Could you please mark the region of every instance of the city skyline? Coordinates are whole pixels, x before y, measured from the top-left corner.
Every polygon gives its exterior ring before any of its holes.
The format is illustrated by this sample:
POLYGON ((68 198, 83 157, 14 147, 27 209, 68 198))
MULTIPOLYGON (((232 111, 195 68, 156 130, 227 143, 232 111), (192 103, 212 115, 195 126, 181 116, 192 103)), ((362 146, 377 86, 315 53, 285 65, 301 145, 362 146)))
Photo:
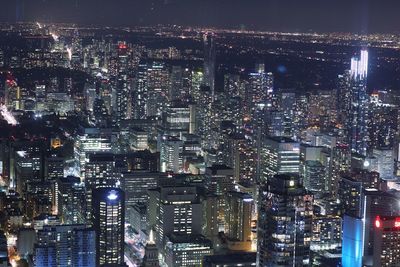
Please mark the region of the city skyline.
POLYGON ((384 3, 378 8, 373 1, 357 1, 349 3, 307 0, 298 2, 265 0, 235 1, 123 0, 119 2, 86 0, 82 1, 17 0, 0 10, 0 55, 0 267, 203 267, 232 266, 360 267, 400 266, 400 143, 400 35, 391 33, 393 18, 384 3), (354 29, 359 29, 362 34, 353 34, 354 29), (329 32, 341 28, 346 32, 329 32))

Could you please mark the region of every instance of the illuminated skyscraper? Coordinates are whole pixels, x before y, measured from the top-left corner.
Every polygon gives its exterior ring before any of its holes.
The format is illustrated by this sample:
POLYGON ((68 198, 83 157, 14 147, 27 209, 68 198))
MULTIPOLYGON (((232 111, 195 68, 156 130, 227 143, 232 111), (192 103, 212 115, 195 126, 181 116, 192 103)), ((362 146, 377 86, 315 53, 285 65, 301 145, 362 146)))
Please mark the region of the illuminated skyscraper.
POLYGON ((182 234, 186 235, 195 234, 200 234, 203 222, 202 215, 202 207, 196 187, 188 186, 163 186, 156 189, 149 190, 150 199, 149 203, 149 216, 153 218, 149 218, 150 227, 155 227, 156 233, 156 240, 157 244, 160 248, 164 248, 167 236, 171 234, 182 234))
POLYGON ((261 156, 263 173, 262 174, 263 180, 266 180, 276 174, 287 173, 299 174, 300 156, 300 152, 299 143, 291 139, 284 137, 267 137, 264 141, 261 151, 261 156))
POLYGON ((373 267, 384 266, 400 266, 400 254, 398 253, 400 249, 400 217, 390 216, 385 216, 383 217, 377 216, 374 222, 375 226, 374 233, 373 267))
POLYGON ((161 171, 164 172, 171 171, 175 173, 179 173, 182 169, 183 160, 181 155, 183 147, 183 141, 176 137, 170 136, 161 136, 160 139, 160 157, 161 171))
POLYGON ((56 266, 64 267, 75 266, 88 267, 95 266, 96 252, 95 245, 96 241, 95 230, 86 228, 86 225, 78 224, 72 225, 47 225, 37 232, 37 240, 34 249, 35 253, 34 258, 35 266, 51 267, 56 266))
POLYGON ((261 267, 268 266, 308 266, 310 258, 310 247, 312 227, 313 207, 313 196, 305 190, 301 183, 300 176, 293 174, 279 174, 270 178, 267 183, 266 187, 261 189, 259 197, 258 231, 257 266, 261 267))
POLYGON ((246 90, 250 101, 249 105, 255 105, 258 109, 266 107, 268 109, 272 109, 273 79, 273 74, 269 72, 270 73, 265 73, 265 64, 261 63, 256 64, 256 68, 255 72, 251 73, 249 79, 250 84, 249 85, 249 90, 246 90))
POLYGON ((125 198, 124 193, 121 189, 108 187, 110 188, 101 188, 95 189, 93 193, 92 218, 92 223, 96 233, 96 266, 108 266, 113 264, 117 266, 122 264, 124 261, 124 231, 125 209, 125 198))
POLYGON ((368 50, 362 50, 360 58, 354 57, 351 60, 351 67, 349 79, 347 83, 349 93, 346 95, 351 99, 347 100, 350 105, 348 109, 346 126, 348 141, 351 146, 352 151, 366 156, 367 151, 368 129, 367 130, 368 120, 368 115, 369 97, 367 93, 367 84, 368 62, 368 50))
POLYGON ((117 177, 115 166, 115 158, 113 154, 100 153, 98 154, 91 154, 87 163, 85 167, 85 177, 86 199, 86 203, 87 219, 90 221, 92 209, 91 207, 93 198, 93 191, 98 188, 103 187, 113 187, 120 183, 120 177, 117 177))
POLYGON ((127 77, 126 75, 120 75, 116 83, 116 115, 115 117, 117 125, 120 125, 122 121, 130 118, 130 110, 129 103, 130 89, 128 84, 127 77))
POLYGON ((215 38, 213 34, 211 33, 207 33, 203 35, 204 49, 204 78, 203 83, 204 85, 209 87, 211 92, 212 97, 214 97, 215 89, 215 76, 216 66, 215 68, 216 62, 216 49, 215 38))
POLYGON ((251 222, 252 209, 254 204, 253 199, 249 194, 238 192, 231 192, 226 193, 226 204, 225 223, 225 227, 226 235, 228 239, 228 248, 231 250, 246 251, 250 251, 252 243, 251 222))

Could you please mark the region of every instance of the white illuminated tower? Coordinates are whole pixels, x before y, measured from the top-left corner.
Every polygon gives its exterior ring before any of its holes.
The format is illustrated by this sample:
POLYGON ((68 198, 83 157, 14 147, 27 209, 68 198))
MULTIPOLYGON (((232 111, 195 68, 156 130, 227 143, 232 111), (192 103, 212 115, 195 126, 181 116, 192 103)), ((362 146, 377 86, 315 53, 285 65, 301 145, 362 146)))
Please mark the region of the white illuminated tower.
POLYGON ((354 79, 363 79, 367 78, 368 70, 368 61, 369 55, 368 57, 368 52, 366 49, 362 49, 360 53, 360 57, 352 57, 351 62, 351 74, 354 79))
POLYGON ((116 265, 114 266, 122 265, 124 261, 124 240, 125 200, 124 192, 118 188, 113 188, 98 188, 93 191, 92 220, 93 226, 96 232, 96 266, 105 266, 116 265))
POLYGON ((359 57, 353 57, 351 61, 350 78, 348 84, 349 90, 350 104, 347 116, 347 125, 348 141, 351 146, 352 151, 364 155, 367 153, 367 120, 369 101, 369 97, 367 91, 368 58, 368 50, 362 49, 359 57))

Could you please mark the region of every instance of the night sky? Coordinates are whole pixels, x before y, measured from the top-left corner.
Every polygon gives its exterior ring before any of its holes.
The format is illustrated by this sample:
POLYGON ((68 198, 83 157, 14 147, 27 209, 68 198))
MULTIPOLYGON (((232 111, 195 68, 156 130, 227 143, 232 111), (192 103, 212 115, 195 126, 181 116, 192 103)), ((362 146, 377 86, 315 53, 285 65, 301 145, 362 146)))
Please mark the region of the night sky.
POLYGON ((198 26, 209 26, 229 28, 238 28, 280 31, 298 31, 375 33, 400 32, 400 1, 396 0, 276 0, 0 0, 0 20, 13 22, 17 16, 23 20, 34 21, 72 22, 83 24, 94 24, 116 26, 129 26, 140 25, 145 26, 157 24, 172 24, 198 26), (20 7, 17 12, 16 6, 20 7))

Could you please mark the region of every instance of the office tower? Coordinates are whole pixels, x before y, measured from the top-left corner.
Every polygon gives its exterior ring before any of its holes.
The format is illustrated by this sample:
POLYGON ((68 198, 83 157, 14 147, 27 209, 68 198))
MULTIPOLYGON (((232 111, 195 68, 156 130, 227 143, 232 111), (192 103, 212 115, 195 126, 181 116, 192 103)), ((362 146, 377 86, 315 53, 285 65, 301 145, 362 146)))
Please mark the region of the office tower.
POLYGON ((319 252, 324 251, 334 251, 341 247, 342 239, 342 219, 340 216, 332 214, 320 214, 314 214, 312 225, 312 239, 310 247, 311 251, 315 251, 319 252))
POLYGON ((372 164, 372 170, 373 170, 379 173, 381 179, 388 180, 393 180, 394 178, 394 154, 392 149, 390 148, 374 148, 372 151, 373 158, 374 156, 376 160, 376 167, 375 164, 372 164))
POLYGON ((246 93, 247 101, 247 105, 251 111, 250 113, 254 115, 254 113, 258 112, 263 109, 270 110, 273 108, 273 73, 265 73, 265 67, 264 63, 257 63, 255 67, 255 72, 249 74, 249 81, 248 88, 246 93))
POLYGON ((157 187, 159 178, 161 173, 156 172, 152 172, 145 170, 136 170, 131 172, 122 172, 121 177, 121 188, 125 193, 125 202, 127 207, 136 204, 146 204, 147 206, 148 201, 148 197, 147 190, 157 187))
POLYGON ((374 221, 375 227, 374 231, 373 264, 372 266, 376 267, 381 266, 400 266, 400 255, 398 252, 400 248, 400 218, 396 216, 377 216, 374 221))
POLYGON ((77 172, 73 174, 84 179, 85 175, 85 167, 89 154, 101 152, 103 153, 107 152, 111 152, 111 131, 103 129, 95 128, 85 128, 76 136, 75 141, 74 148, 75 160, 80 163, 77 168, 72 171, 77 172))
POLYGON ((293 140, 286 137, 267 137, 264 141, 261 151, 262 169, 263 169, 262 178, 264 181, 276 174, 287 173, 299 174, 299 168, 300 160, 299 162, 300 150, 299 143, 293 140))
POLYGON ((343 174, 340 181, 339 186, 339 198, 341 202, 342 208, 344 213, 350 215, 354 217, 362 217, 365 211, 363 209, 364 201, 362 197, 364 189, 381 189, 381 181, 379 177, 379 173, 359 170, 349 174, 343 174))
POLYGON ((144 255, 143 260, 141 266, 144 267, 158 267, 160 266, 158 256, 158 249, 155 243, 153 234, 153 230, 150 230, 149 239, 147 243, 146 243, 144 255))
POLYGON ((219 198, 217 195, 213 194, 207 194, 203 196, 202 195, 203 215, 204 221, 202 229, 202 233, 205 237, 213 242, 213 245, 217 243, 219 239, 218 235, 219 231, 218 216, 219 212, 218 208, 219 208, 218 202, 219 204, 219 198))
POLYGON ((237 182, 241 181, 254 182, 256 179, 256 154, 253 148, 250 140, 246 139, 244 135, 240 134, 228 134, 223 137, 224 141, 222 152, 222 155, 224 164, 230 167, 234 170, 234 177, 237 182))
POLYGON ((283 112, 279 110, 275 109, 272 110, 267 112, 267 116, 268 115, 265 119, 266 127, 267 127, 266 132, 268 136, 283 136, 284 134, 284 125, 283 112))
POLYGON ((122 121, 123 121, 130 118, 130 108, 129 104, 130 94, 130 90, 127 77, 124 73, 124 75, 119 75, 119 76, 116 83, 116 102, 115 119, 118 126, 120 126, 122 121))
POLYGON ((228 247, 230 250, 247 251, 251 250, 252 241, 251 224, 252 212, 254 203, 253 199, 249 194, 238 192, 230 191, 225 195, 226 201, 225 226, 225 233, 227 237, 228 241, 228 247))
POLYGON ((100 127, 105 127, 108 125, 109 119, 109 113, 105 103, 103 99, 99 98, 97 98, 94 100, 93 107, 93 114, 94 120, 97 126, 100 127))
POLYGON ((217 195, 221 196, 230 191, 234 191, 234 184, 233 169, 225 165, 214 165, 210 167, 207 167, 205 172, 206 180, 206 187, 208 191, 217 195))
POLYGON ((332 160, 330 177, 328 184, 328 190, 334 198, 336 197, 339 189, 339 182, 341 178, 342 173, 345 173, 349 171, 351 166, 351 146, 344 144, 339 144, 332 148, 332 160))
POLYGON ((357 267, 362 267, 362 261, 363 249, 365 242, 363 236, 363 221, 361 218, 345 215, 344 214, 343 221, 343 225, 342 248, 342 267, 350 267, 352 266, 357 267))
POLYGON ((64 158, 56 153, 51 153, 51 154, 47 156, 44 160, 44 176, 46 180, 54 181, 64 176, 64 158))
POLYGON ((293 125, 289 127, 291 127, 290 131, 293 132, 292 138, 295 140, 301 141, 306 140, 306 131, 309 127, 308 122, 308 112, 309 106, 308 99, 307 95, 303 93, 296 96, 295 103, 293 121, 293 125))
POLYGON ((307 121, 309 125, 318 125, 323 129, 327 129, 331 124, 337 121, 338 112, 337 94, 336 90, 329 91, 327 90, 318 90, 317 92, 313 92, 309 95, 308 100, 309 100, 308 117, 307 121))
POLYGON ((189 90, 191 85, 190 85, 192 77, 191 76, 191 70, 190 68, 186 68, 182 66, 174 65, 171 69, 170 79, 171 79, 170 87, 169 92, 169 97, 170 101, 181 100, 183 101, 188 99, 190 96, 189 90))
POLYGON ((230 191, 234 191, 234 176, 233 169, 228 167, 225 165, 212 165, 211 167, 207 167, 205 173, 205 187, 208 193, 218 196, 218 223, 222 229, 224 227, 226 200, 224 196, 230 191))
POLYGON ((395 143, 395 137, 398 130, 398 124, 399 110, 397 106, 392 104, 384 103, 380 101, 374 102, 370 101, 370 107, 368 128, 369 138, 368 146, 372 149, 377 148, 393 148, 395 143))
POLYGON ((258 233, 257 266, 303 266, 309 264, 310 256, 310 247, 312 227, 313 205, 313 196, 305 190, 301 183, 300 177, 295 174, 277 174, 268 179, 266 186, 260 190, 259 198, 258 233))
POLYGON ((131 139, 130 146, 133 151, 141 151, 145 150, 149 148, 148 135, 148 133, 144 130, 140 128, 135 128, 131 130, 131 139))
POLYGON ((170 73, 165 63, 160 61, 154 61, 150 62, 141 62, 136 74, 134 87, 132 104, 133 114, 133 118, 138 119, 143 119, 150 116, 161 116, 162 113, 168 105, 168 92, 170 88, 170 73))
POLYGON ((124 238, 125 234, 124 230, 125 216, 125 198, 124 193, 121 189, 109 187, 105 188, 98 188, 93 191, 92 214, 93 215, 92 220, 93 227, 96 233, 96 266, 122 265, 124 261, 124 238))
POLYGON ((159 141, 160 143, 160 159, 161 171, 164 172, 170 171, 175 173, 179 173, 183 168, 183 162, 181 154, 183 147, 183 142, 179 138, 171 136, 162 136, 159 141))
POLYGON ((75 224, 77 225, 57 225, 53 226, 47 225, 37 232, 37 240, 34 249, 34 260, 35 266, 51 267, 56 266, 64 267, 71 266, 77 266, 88 267, 95 266, 96 262, 96 238, 95 231, 89 228, 85 225, 75 224))
POLYGON ((162 186, 155 189, 149 190, 149 194, 150 198, 149 203, 149 222, 150 226, 155 228, 156 235, 156 240, 158 247, 164 247, 166 235, 167 236, 174 233, 179 234, 184 234, 188 235, 193 234, 200 234, 202 230, 203 219, 202 218, 202 206, 196 187, 188 186, 162 186))
POLYGON ((56 183, 57 193, 56 191, 58 203, 57 207, 58 209, 58 213, 63 223, 70 224, 75 224, 84 223, 86 220, 86 191, 84 185, 81 181, 79 177, 67 176, 69 177, 63 177, 58 179, 56 183))
POLYGON ((347 109, 347 116, 346 129, 348 138, 348 142, 351 146, 352 151, 366 156, 367 150, 367 141, 368 131, 367 127, 368 119, 368 115, 369 97, 367 93, 367 84, 368 62, 368 50, 361 50, 361 57, 353 57, 351 60, 351 68, 347 83, 349 93, 348 94, 349 99, 345 100, 351 104, 347 109))
POLYGON ((86 192, 86 208, 87 214, 86 216, 89 221, 92 216, 91 214, 92 208, 91 209, 93 191, 97 188, 104 187, 114 187, 120 184, 120 178, 117 174, 115 163, 115 158, 113 154, 103 153, 97 154, 90 154, 89 159, 85 166, 85 178, 84 180, 86 192))
POLYGON ((189 92, 191 97, 194 101, 195 103, 199 103, 199 102, 201 95, 201 89, 204 77, 204 72, 200 69, 194 69, 193 71, 192 69, 191 76, 192 78, 190 90, 189 92))
POLYGON ((142 119, 146 118, 147 91, 147 64, 143 63, 140 63, 138 67, 138 71, 136 72, 134 85, 134 89, 132 93, 132 115, 134 119, 142 119))
POLYGON ((44 177, 43 176, 44 172, 43 163, 44 144, 39 141, 18 141, 13 144, 12 152, 13 162, 10 167, 10 174, 11 178, 15 179, 16 183, 15 183, 17 191, 21 194, 26 191, 26 187, 27 183, 34 182, 42 182, 44 177))
POLYGON ((93 113, 94 102, 97 97, 96 87, 95 89, 93 84, 85 84, 85 90, 86 110, 91 113, 93 113))
POLYGON ((148 236, 148 227, 147 216, 148 208, 147 210, 148 205, 146 204, 135 204, 130 206, 126 205, 126 220, 125 222, 130 224, 130 228, 134 230, 139 236, 142 240, 146 240, 148 236))
POLYGON ((279 111, 283 112, 282 113, 282 118, 283 136, 290 137, 288 138, 293 138, 295 133, 295 127, 298 127, 295 124, 296 108, 297 110, 296 103, 296 93, 292 90, 281 90, 278 95, 279 111))
POLYGON ((306 160, 305 163, 303 172, 304 180, 304 187, 315 195, 316 198, 320 198, 326 191, 326 169, 324 165, 322 165, 320 161, 314 160, 306 160))
POLYGON ((215 83, 216 61, 216 50, 215 37, 213 33, 205 33, 203 37, 204 47, 204 73, 203 84, 208 87, 210 88, 212 99, 214 98, 215 90, 215 83))
POLYGON ((190 133, 190 127, 192 122, 191 120, 196 116, 193 113, 195 110, 188 105, 181 102, 173 102, 170 107, 166 108, 166 112, 164 112, 163 117, 163 121, 164 131, 169 135, 176 136, 180 136, 181 133, 190 133))
POLYGON ((168 267, 183 266, 181 267, 197 266, 201 266, 204 257, 212 254, 213 250, 212 244, 210 240, 206 239, 200 235, 187 235, 171 234, 167 239, 165 247, 165 261, 168 267))
POLYGON ((196 119, 197 125, 196 134, 202 138, 202 147, 209 149, 213 147, 211 141, 210 143, 212 125, 213 121, 213 117, 212 104, 213 100, 211 92, 209 88, 202 86, 199 91, 199 98, 196 102, 196 119))

